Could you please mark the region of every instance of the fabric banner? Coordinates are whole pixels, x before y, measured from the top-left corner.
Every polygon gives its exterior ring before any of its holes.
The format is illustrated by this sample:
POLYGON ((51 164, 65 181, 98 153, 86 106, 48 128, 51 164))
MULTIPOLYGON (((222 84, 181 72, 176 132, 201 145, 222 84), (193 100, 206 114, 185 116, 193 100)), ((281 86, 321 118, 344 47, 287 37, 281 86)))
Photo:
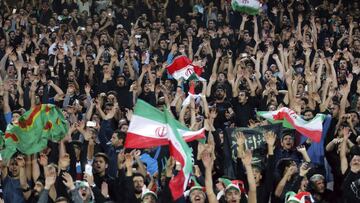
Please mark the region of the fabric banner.
POLYGON ((41 151, 47 146, 48 140, 52 141, 57 142, 64 138, 68 131, 68 125, 61 111, 55 105, 49 104, 41 104, 43 105, 38 105, 26 112, 19 119, 18 124, 8 124, 5 134, 5 148, 1 152, 2 157, 7 160, 11 158, 14 153, 18 151, 27 155, 33 154, 41 151))
POLYGON ((313 141, 316 142, 320 142, 323 130, 323 123, 327 115, 323 114, 316 114, 316 115, 312 120, 308 121, 304 120, 301 116, 296 114, 296 112, 288 108, 284 107, 278 110, 274 111, 258 111, 257 114, 258 115, 268 120, 269 122, 274 123, 280 122, 285 127, 294 129, 300 133, 308 137, 313 141))
MULTIPOLYGON (((169 143, 167 135, 169 129, 166 127, 167 121, 163 112, 159 110, 142 100, 138 99, 134 109, 134 113, 131 119, 125 142, 125 148, 148 148, 166 145, 169 143)), ((192 131, 183 125, 178 121, 174 118, 174 124, 182 137, 184 137, 186 142, 190 142, 196 140, 205 138, 205 129, 203 128, 197 131, 192 131)))
POLYGON ((255 15, 259 14, 259 13, 261 6, 259 1, 257 0, 232 0, 231 4, 233 9, 233 10, 249 14, 250 15, 255 15))
POLYGON ((185 56, 181 55, 181 56, 176 57, 171 64, 167 66, 167 70, 169 74, 177 80, 181 78, 185 79, 186 80, 205 80, 199 76, 203 73, 203 68, 198 66, 194 65, 190 59, 185 56))
POLYGON ((249 149, 253 151, 254 162, 261 162, 266 153, 266 143, 264 139, 264 133, 270 131, 274 132, 279 139, 281 137, 282 129, 282 124, 273 124, 271 125, 260 126, 255 128, 227 128, 224 135, 224 155, 225 153, 224 162, 225 164, 224 169, 225 169, 224 173, 230 177, 235 178, 236 165, 237 157, 237 147, 236 136, 237 132, 242 132, 246 138, 245 149, 249 149))

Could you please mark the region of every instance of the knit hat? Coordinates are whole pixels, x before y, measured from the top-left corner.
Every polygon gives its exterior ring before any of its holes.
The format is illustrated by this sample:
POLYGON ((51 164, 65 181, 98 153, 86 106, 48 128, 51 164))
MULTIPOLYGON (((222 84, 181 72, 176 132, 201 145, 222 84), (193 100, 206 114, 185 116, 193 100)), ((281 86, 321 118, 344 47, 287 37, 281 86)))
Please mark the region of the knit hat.
POLYGON ((205 196, 205 187, 204 187, 199 184, 194 176, 192 176, 189 184, 190 189, 186 191, 185 191, 184 195, 185 197, 190 196, 191 192, 195 190, 199 190, 203 192, 205 196))
POLYGON ((312 199, 311 193, 307 192, 301 192, 297 194, 291 191, 290 191, 286 193, 285 198, 285 203, 310 203, 314 202, 313 197, 312 199))
POLYGON ((80 188, 83 187, 90 188, 89 183, 85 181, 81 181, 78 183, 78 187, 80 188))
POLYGON ((152 190, 154 187, 150 189, 146 188, 144 188, 142 192, 141 199, 145 199, 143 198, 148 195, 153 195, 157 201, 158 197, 155 191, 152 191, 152 190))
POLYGON ((200 190, 204 192, 205 192, 205 187, 201 186, 198 182, 194 176, 191 177, 190 185, 191 185, 190 189, 190 193, 194 190, 200 190))
POLYGON ((245 190, 243 181, 237 180, 231 180, 224 178, 219 178, 219 182, 220 181, 224 184, 225 188, 225 194, 229 189, 233 189, 237 190, 242 193, 245 193, 245 190))

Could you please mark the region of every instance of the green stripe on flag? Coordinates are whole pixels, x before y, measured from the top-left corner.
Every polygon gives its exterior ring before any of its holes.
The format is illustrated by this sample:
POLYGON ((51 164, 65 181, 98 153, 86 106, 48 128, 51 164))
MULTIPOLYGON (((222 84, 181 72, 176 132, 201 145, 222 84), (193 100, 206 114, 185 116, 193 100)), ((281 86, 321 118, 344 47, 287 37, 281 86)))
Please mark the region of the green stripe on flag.
POLYGON ((179 153, 183 154, 184 152, 185 157, 183 157, 185 164, 183 167, 183 172, 184 170, 185 175, 191 173, 192 169, 192 158, 191 160, 192 151, 191 149, 184 140, 182 136, 179 133, 177 129, 177 125, 174 118, 173 117, 168 110, 164 107, 164 111, 167 122, 173 132, 177 142, 181 145, 181 151, 183 151, 179 153))
POLYGON ((166 124, 166 121, 163 112, 158 109, 155 108, 155 107, 140 99, 138 99, 134 109, 134 114, 138 116, 139 116, 165 124, 166 124))
MULTIPOLYGON (((165 124, 167 123, 165 119, 164 112, 163 112, 151 105, 144 101, 140 99, 138 99, 134 109, 134 115, 140 116, 151 120, 165 124)), ((179 121, 175 119, 173 119, 174 121, 174 126, 175 124, 176 128, 181 129, 188 131, 190 130, 179 121)))

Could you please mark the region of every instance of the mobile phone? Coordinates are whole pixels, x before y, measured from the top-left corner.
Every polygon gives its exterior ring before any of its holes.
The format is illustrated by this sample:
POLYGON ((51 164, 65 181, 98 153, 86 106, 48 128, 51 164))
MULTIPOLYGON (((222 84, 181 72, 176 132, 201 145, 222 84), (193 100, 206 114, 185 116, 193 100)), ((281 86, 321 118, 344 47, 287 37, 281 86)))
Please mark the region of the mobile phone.
POLYGON ((85 31, 85 27, 79 27, 79 30, 84 31, 85 31))
POLYGON ((17 11, 17 9, 13 9, 12 12, 12 14, 15 14, 17 11))
POLYGON ((94 121, 87 121, 86 126, 89 127, 95 127, 96 126, 96 122, 94 121))
POLYGON ((141 35, 135 35, 135 38, 140 39, 141 37, 141 35))
POLYGON ((92 166, 90 164, 86 164, 85 167, 85 173, 92 176, 93 175, 92 170, 92 166))
POLYGON ((145 54, 146 58, 144 63, 147 64, 151 63, 150 62, 150 55, 148 51, 146 51, 145 54))

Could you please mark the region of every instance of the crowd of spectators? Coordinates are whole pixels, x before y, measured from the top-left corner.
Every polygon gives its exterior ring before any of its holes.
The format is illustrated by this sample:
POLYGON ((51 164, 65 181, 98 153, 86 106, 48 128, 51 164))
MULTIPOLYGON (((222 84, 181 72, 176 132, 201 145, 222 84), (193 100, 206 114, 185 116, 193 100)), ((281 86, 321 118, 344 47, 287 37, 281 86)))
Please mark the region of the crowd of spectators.
POLYGON ((360 9, 358 1, 338 0, 261 0, 262 6, 258 15, 252 16, 234 11, 229 0, 27 0, 8 1, 0 0, 0 128, 4 132, 9 123, 16 124, 23 113, 36 105, 49 103, 57 105, 62 111, 70 126, 67 136, 59 143, 49 142, 48 147, 39 153, 31 155, 16 154, 9 162, 1 161, 1 202, 10 203, 37 202, 77 203, 84 202, 164 203, 173 202, 168 185, 171 178, 181 168, 164 147, 151 149, 124 149, 126 134, 136 100, 141 99, 160 109, 166 104, 179 121, 193 130, 206 128, 207 144, 189 143, 193 150, 194 162, 193 177, 200 186, 189 186, 188 191, 177 202, 201 203, 206 202, 248 202, 253 203, 286 202, 288 192, 310 192, 312 197, 307 200, 321 203, 344 202, 360 202, 360 92, 360 9), (252 152, 244 148, 245 135, 237 133, 237 166, 236 177, 228 177, 224 172, 224 132, 227 127, 253 127, 267 123, 255 115, 257 110, 272 111, 281 107, 289 107, 306 120, 310 120, 318 113, 330 115, 332 119, 327 133, 320 143, 315 143, 293 131, 284 131, 280 136, 270 132, 264 134, 266 152, 262 164, 252 162, 252 152), (167 66, 179 55, 184 55, 204 68, 202 76, 207 81, 195 81, 195 91, 202 97, 191 100, 190 104, 182 106, 189 88, 189 81, 173 79, 166 71, 167 66), (242 181, 230 188, 220 178, 242 181))

